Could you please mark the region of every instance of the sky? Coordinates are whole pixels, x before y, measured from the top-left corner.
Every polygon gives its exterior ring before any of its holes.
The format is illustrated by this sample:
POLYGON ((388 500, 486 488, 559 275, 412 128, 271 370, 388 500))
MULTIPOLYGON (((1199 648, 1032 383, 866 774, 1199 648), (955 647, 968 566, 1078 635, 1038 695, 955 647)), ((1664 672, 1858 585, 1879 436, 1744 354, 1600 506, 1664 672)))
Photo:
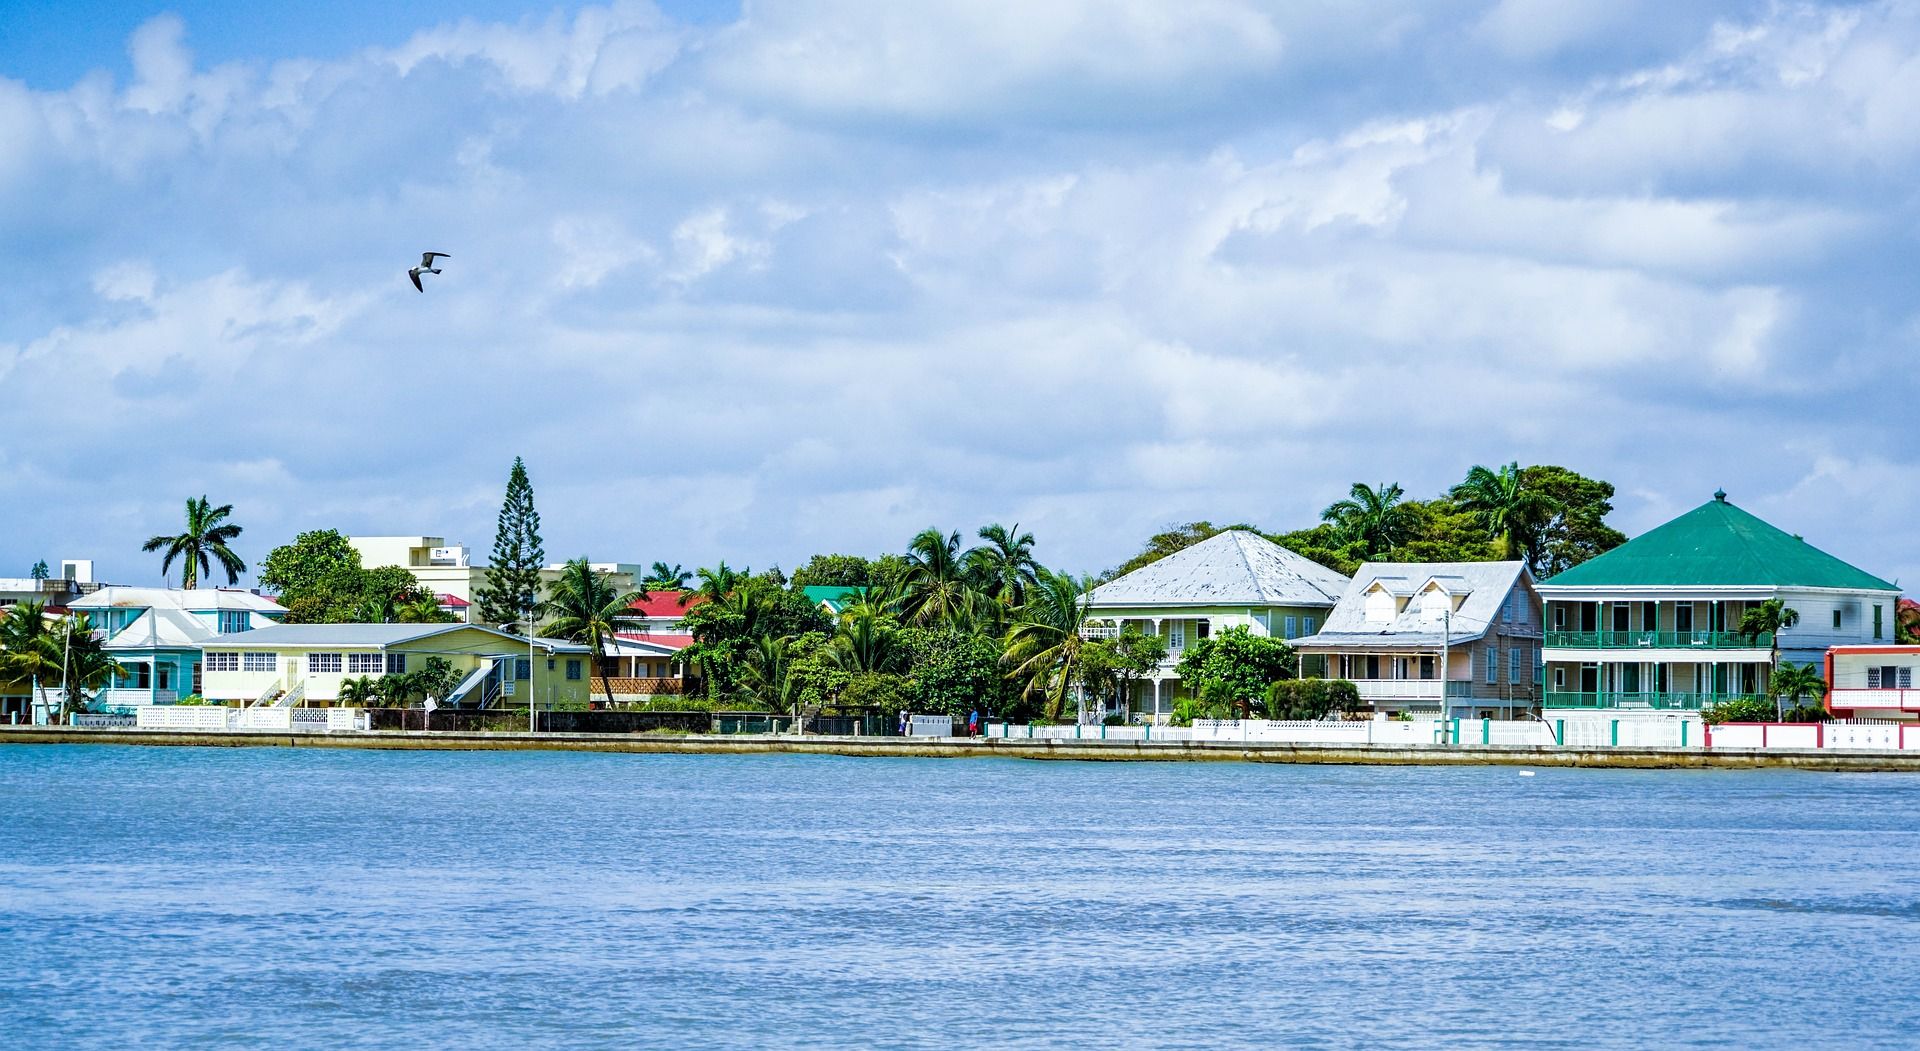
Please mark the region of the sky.
POLYGON ((551 559, 795 567, 814 552, 896 552, 917 530, 1018 522, 1038 535, 1041 560, 1079 573, 1117 565, 1164 525, 1198 519, 1300 529, 1357 480, 1435 496, 1477 463, 1557 463, 1617 485, 1615 526, 1640 533, 1726 489, 1734 502, 1883 577, 1919 581, 1920 476, 1909 438, 1920 336, 1920 4, 1660 3, 1649 0, 1053 0, 823 0, 525 5, 501 1, 295 5, 12 1, 0 30, 0 576, 24 574, 35 559, 92 558, 108 580, 159 582, 146 537, 178 530, 187 496, 233 504, 249 563, 305 529, 443 536, 485 555, 512 458, 526 457, 551 559), (404 274, 424 249, 451 254, 421 295, 404 274))

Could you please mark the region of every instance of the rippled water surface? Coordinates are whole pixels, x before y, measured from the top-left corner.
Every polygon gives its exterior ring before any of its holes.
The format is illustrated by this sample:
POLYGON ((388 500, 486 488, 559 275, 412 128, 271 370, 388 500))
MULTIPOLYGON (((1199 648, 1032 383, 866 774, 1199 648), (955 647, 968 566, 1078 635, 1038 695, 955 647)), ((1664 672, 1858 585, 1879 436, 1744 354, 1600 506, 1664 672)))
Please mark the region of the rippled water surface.
POLYGON ((224 749, 0 746, 0 1040, 6 1047, 255 1046, 295 1047, 762 1046, 1911 1047, 1920 1039, 1920 777, 1769 772, 1658 772, 1145 764, 224 749))

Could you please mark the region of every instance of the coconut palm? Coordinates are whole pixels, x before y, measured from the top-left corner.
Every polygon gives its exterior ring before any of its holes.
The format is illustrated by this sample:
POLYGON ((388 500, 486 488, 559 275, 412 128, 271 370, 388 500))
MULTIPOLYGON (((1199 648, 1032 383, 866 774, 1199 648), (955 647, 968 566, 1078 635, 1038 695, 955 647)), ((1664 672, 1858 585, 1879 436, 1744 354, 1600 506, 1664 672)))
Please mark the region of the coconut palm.
POLYGON ((1791 627, 1799 622, 1798 610, 1786 606, 1780 599, 1770 599, 1744 609, 1737 630, 1750 644, 1756 644, 1760 636, 1765 635, 1769 640, 1770 666, 1779 667, 1779 653, 1778 634, 1782 629, 1791 627))
POLYGON ((971 549, 964 555, 964 566, 974 585, 982 594, 1009 609, 1025 603, 1029 589, 1035 584, 1040 567, 1032 552, 1035 541, 1032 532, 1021 532, 1017 522, 1011 530, 996 523, 983 527, 976 535, 986 542, 971 549))
POLYGON ((870 606, 857 605, 843 613, 838 630, 832 642, 831 657, 840 668, 853 673, 874 673, 906 671, 907 655, 902 647, 898 645, 896 629, 890 617, 870 606))
POLYGON ((1007 631, 1003 667, 1025 696, 1043 699, 1046 717, 1056 720, 1085 675, 1081 657, 1085 641, 1082 634, 1089 612, 1085 587, 1069 575, 1041 569, 1028 602, 1016 612, 1016 621, 1007 631))
POLYGON ((355 678, 342 679, 338 689, 337 698, 342 704, 357 705, 368 705, 377 699, 382 691, 378 680, 366 675, 355 678))
POLYGON ((910 543, 906 558, 908 569, 904 584, 903 611, 909 621, 920 626, 946 625, 962 628, 972 623, 977 596, 964 564, 959 531, 943 536, 938 529, 929 528, 916 535, 910 543))
MULTIPOLYGON (((646 597, 644 592, 621 593, 611 586, 606 576, 593 570, 588 560, 583 557, 566 563, 557 579, 548 586, 549 598, 537 606, 537 615, 548 622, 540 631, 541 636, 563 638, 588 645, 593 653, 596 666, 604 663, 606 644, 616 633, 615 620, 625 615, 631 604, 646 597)), ((601 675, 608 706, 614 704, 610 680, 601 675)))
POLYGON ((1399 483, 1386 483, 1376 486, 1355 482, 1350 489, 1350 496, 1327 507, 1322 514, 1322 520, 1332 524, 1348 540, 1361 542, 1368 557, 1385 555, 1407 538, 1410 528, 1407 509, 1402 503, 1404 492, 1399 483))
POLYGON ((651 566, 649 571, 640 583, 647 590, 684 590, 688 589, 694 576, 693 572, 676 563, 671 566, 661 561, 655 561, 651 566))
POLYGON ((44 703, 43 683, 58 678, 61 666, 60 640, 47 622, 44 603, 30 601, 14 604, 0 620, 0 683, 27 686, 32 694, 44 703))
POLYGON ((715 568, 702 568, 697 571, 698 587, 684 592, 679 599, 680 605, 686 606, 697 596, 709 602, 719 602, 751 578, 751 569, 734 570, 722 560, 715 568))
POLYGON ((60 647, 67 700, 65 706, 68 713, 82 710, 85 693, 97 693, 128 672, 127 668, 103 647, 103 640, 94 632, 86 615, 80 614, 63 621, 59 635, 49 635, 46 645, 60 647), (81 699, 76 701, 76 691, 81 699))
POLYGON ((181 534, 173 536, 154 536, 143 545, 144 552, 163 551, 163 575, 169 572, 176 558, 183 561, 182 587, 189 589, 195 588, 202 574, 212 575, 212 561, 218 561, 230 584, 235 584, 248 567, 230 548, 229 544, 241 534, 242 526, 225 521, 233 510, 232 505, 211 506, 205 495, 186 500, 186 529, 181 534))
POLYGON ((1500 544, 1503 560, 1526 559, 1531 565, 1539 562, 1540 532, 1553 506, 1546 495, 1529 488, 1523 482, 1517 460, 1494 471, 1480 464, 1472 467, 1463 482, 1452 487, 1448 494, 1461 509, 1472 514, 1489 537, 1500 544))
POLYGON ((1790 700, 1793 709, 1800 709, 1803 698, 1811 698, 1816 701, 1823 700, 1828 691, 1828 685, 1819 671, 1810 663, 1798 667, 1790 662, 1777 665, 1770 676, 1769 692, 1775 697, 1777 717, 1783 720, 1790 700))
POLYGON ((801 716, 799 684, 791 675, 790 638, 759 636, 748 651, 743 676, 745 684, 761 700, 776 712, 790 713, 797 719, 801 716))
POLYGON ((394 619, 401 623, 414 623, 418 624, 452 622, 456 618, 441 608, 439 599, 431 593, 422 591, 402 598, 393 608, 394 619))

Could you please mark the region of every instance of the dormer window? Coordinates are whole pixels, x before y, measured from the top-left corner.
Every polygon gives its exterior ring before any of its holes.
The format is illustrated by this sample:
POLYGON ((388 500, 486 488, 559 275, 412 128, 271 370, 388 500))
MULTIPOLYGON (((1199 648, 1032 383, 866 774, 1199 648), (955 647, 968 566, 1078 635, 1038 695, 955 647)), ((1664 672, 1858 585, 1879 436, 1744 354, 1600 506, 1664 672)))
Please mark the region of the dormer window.
POLYGON ((249 622, 248 612, 243 611, 218 611, 217 616, 217 631, 221 634, 229 634, 241 632, 248 630, 249 622))
POLYGON ((1375 589, 1367 594, 1364 609, 1364 617, 1368 624, 1382 624, 1391 623, 1397 611, 1397 603, 1394 596, 1384 589, 1375 589))

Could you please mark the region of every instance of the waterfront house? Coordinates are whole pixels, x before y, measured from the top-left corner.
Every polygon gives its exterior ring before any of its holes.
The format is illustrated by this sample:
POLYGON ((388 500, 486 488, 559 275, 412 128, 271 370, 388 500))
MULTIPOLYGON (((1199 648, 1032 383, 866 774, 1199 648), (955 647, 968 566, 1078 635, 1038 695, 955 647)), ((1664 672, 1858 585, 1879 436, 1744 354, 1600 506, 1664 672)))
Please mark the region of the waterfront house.
MULTIPOLYGON (((487 584, 488 572, 485 565, 472 565, 469 548, 464 545, 450 544, 441 536, 349 536, 346 541, 359 553, 363 568, 372 569, 392 566, 406 569, 421 585, 439 597, 443 609, 448 607, 448 597, 471 605, 477 591, 487 584)), ((463 621, 468 619, 469 607, 457 607, 463 621)))
POLYGON ((837 618, 852 602, 862 589, 850 586, 814 585, 801 588, 806 599, 831 617, 837 618))
POLYGON ((202 646, 215 640, 277 624, 287 612, 279 603, 250 591, 224 588, 181 589, 110 585, 71 601, 68 608, 85 615, 103 641, 103 649, 127 669, 95 701, 111 709, 139 705, 170 704, 182 697, 203 692, 202 646))
POLYGON ((684 635, 689 632, 683 621, 687 612, 705 602, 707 596, 682 590, 661 590, 649 592, 629 605, 628 611, 617 619, 620 631, 644 635, 684 635))
POLYGON ((1168 716, 1181 685, 1174 667, 1188 648, 1218 632, 1241 626, 1257 635, 1291 639, 1314 634, 1348 585, 1348 578, 1247 530, 1228 530, 1092 589, 1088 596, 1089 614, 1086 636, 1111 637, 1129 628, 1166 639, 1168 658, 1120 701, 1132 715, 1168 716))
POLYGON ((1302 655, 1302 675, 1353 680, 1362 699, 1374 712, 1392 714, 1419 712, 1471 718, 1513 718, 1539 706, 1538 670, 1543 640, 1534 580, 1523 562, 1366 563, 1358 571, 1319 631, 1294 643, 1302 655))
POLYGON ((446 706, 507 707, 524 703, 529 694, 542 705, 584 705, 588 701, 590 649, 583 645, 546 638, 529 639, 481 626, 453 624, 303 624, 266 627, 208 641, 203 647, 203 694, 211 701, 250 704, 329 704, 338 700, 342 680, 421 671, 429 658, 442 657, 462 676, 458 685, 436 701, 446 706))
POLYGON ((1545 704, 1546 708, 1691 711, 1729 698, 1765 695, 1776 641, 1783 661, 1819 663, 1830 646, 1892 642, 1898 587, 1833 556, 1735 506, 1719 491, 1713 499, 1625 544, 1539 584, 1545 607, 1545 704), (1773 636, 1740 633, 1744 612, 1776 598, 1799 615, 1797 623, 1773 636))
POLYGON ((1915 680, 1920 677, 1920 645, 1837 645, 1828 649, 1824 663, 1824 677, 1829 689, 1825 707, 1836 717, 1852 719, 1894 720, 1904 722, 1920 721, 1920 689, 1916 689, 1915 680))

